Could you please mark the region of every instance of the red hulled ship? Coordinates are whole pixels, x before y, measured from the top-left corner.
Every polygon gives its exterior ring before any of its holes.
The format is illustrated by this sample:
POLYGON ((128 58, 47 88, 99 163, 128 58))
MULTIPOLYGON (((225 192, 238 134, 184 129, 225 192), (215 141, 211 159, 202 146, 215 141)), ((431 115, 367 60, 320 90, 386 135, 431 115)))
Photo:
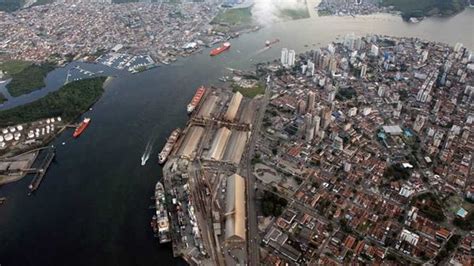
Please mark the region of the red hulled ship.
POLYGON ((215 56, 218 55, 223 52, 229 49, 230 49, 231 45, 229 42, 225 42, 224 44, 223 42, 223 45, 219 47, 212 50, 210 54, 211 56, 215 56))
POLYGON ((191 102, 188 104, 187 109, 188 114, 192 113, 196 107, 197 107, 205 93, 206 90, 204 86, 200 86, 202 87, 198 88, 191 102))
POLYGON ((87 127, 89 124, 91 120, 90 118, 84 118, 84 119, 81 123, 75 130, 73 134, 73 137, 76 138, 80 136, 87 127))

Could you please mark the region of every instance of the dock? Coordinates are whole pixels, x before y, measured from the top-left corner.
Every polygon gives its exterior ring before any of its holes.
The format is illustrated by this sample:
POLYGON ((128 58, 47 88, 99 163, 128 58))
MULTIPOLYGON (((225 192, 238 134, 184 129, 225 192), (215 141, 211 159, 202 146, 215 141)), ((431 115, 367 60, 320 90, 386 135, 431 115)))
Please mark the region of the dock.
POLYGON ((31 182, 28 188, 29 190, 28 196, 29 195, 30 195, 39 188, 40 185, 46 173, 46 172, 54 158, 56 154, 55 152, 55 148, 51 147, 47 152, 45 158, 41 161, 40 165, 36 169, 36 173, 31 182))

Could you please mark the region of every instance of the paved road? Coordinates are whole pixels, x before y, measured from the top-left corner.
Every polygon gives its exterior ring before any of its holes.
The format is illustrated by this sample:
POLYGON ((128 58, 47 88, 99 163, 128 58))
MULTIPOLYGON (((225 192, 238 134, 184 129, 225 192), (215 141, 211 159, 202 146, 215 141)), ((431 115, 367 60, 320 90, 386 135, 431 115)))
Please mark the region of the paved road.
POLYGON ((255 182, 255 177, 252 173, 252 166, 251 161, 254 156, 255 145, 259 134, 262 121, 270 96, 270 84, 268 84, 258 112, 255 118, 250 139, 242 169, 243 176, 247 177, 247 239, 248 265, 259 265, 259 242, 258 227, 256 207, 255 188, 254 190, 255 182))

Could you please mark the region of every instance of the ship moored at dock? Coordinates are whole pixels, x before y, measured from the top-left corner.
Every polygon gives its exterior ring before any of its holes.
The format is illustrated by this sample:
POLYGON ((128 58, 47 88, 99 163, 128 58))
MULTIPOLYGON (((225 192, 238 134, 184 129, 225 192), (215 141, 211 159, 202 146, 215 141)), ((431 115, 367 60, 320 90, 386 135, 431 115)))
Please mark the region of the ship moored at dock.
POLYGON ((172 132, 165 145, 160 153, 158 157, 158 160, 159 164, 163 164, 167 159, 173 148, 173 147, 178 139, 181 132, 181 129, 177 128, 172 132))
POLYGON ((187 110, 188 114, 191 114, 199 104, 206 91, 206 87, 202 86, 198 88, 193 98, 189 104, 188 103, 187 110))
POLYGON ((151 222, 151 226, 155 234, 155 237, 158 237, 160 244, 171 242, 170 230, 170 226, 169 222, 168 213, 166 206, 166 201, 164 188, 162 182, 157 182, 155 188, 156 213, 153 217, 151 222))
POLYGON ((75 138, 79 137, 88 126, 90 123, 91 119, 89 118, 84 118, 84 119, 80 124, 75 130, 73 134, 74 139, 75 138))

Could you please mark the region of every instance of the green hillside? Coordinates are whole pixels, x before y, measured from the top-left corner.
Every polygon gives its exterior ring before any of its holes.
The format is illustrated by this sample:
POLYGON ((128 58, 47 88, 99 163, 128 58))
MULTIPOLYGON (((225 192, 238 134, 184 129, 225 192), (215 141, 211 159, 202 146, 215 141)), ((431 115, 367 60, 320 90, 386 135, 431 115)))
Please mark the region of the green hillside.
POLYGON ((437 15, 447 16, 455 14, 461 11, 465 8, 466 4, 466 0, 381 0, 382 5, 387 6, 394 6, 395 9, 401 12, 405 20, 411 17, 417 17, 437 15))

